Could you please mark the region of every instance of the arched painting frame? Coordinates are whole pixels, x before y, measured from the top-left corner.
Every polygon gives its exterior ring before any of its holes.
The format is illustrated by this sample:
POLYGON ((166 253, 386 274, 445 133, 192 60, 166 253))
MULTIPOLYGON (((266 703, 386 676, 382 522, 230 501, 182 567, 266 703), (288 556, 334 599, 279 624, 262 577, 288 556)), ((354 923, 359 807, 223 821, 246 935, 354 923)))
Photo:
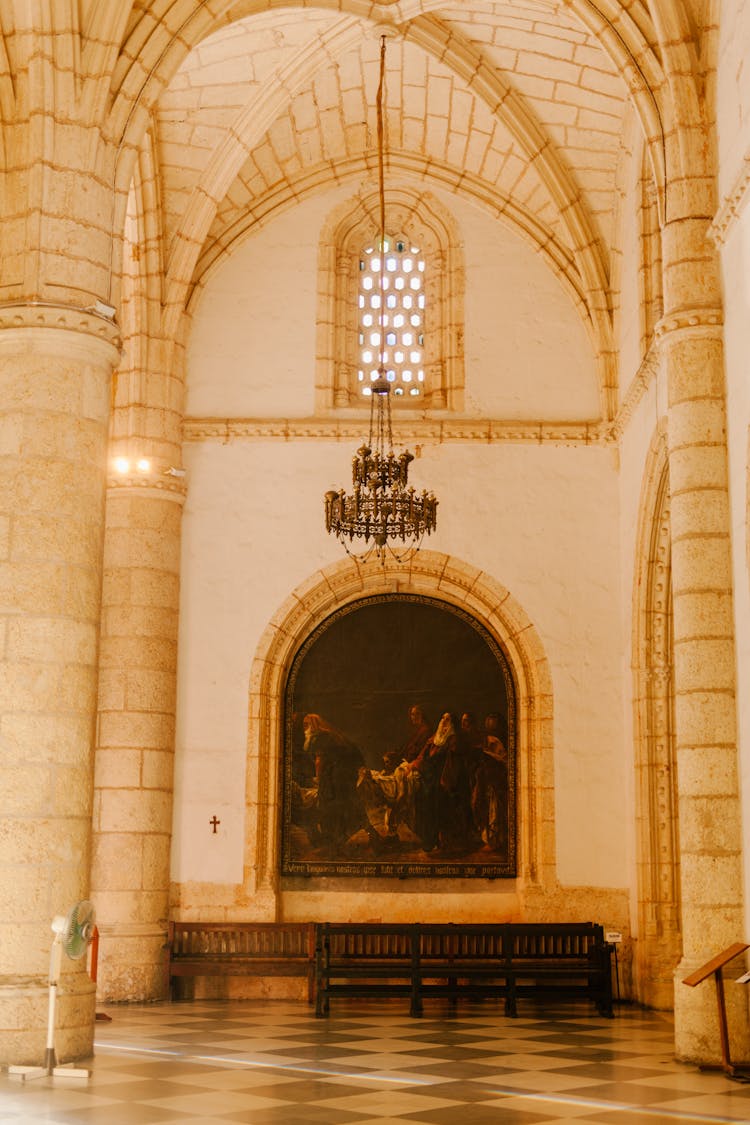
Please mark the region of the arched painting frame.
POLYGON ((507 878, 516 876, 516 692, 510 663, 500 644, 477 619, 458 606, 422 595, 386 593, 359 599, 330 614, 302 643, 292 662, 285 686, 281 782, 281 874, 301 876, 367 876, 472 878, 507 878), (330 832, 330 810, 343 807, 324 800, 320 761, 309 728, 306 748, 303 721, 307 714, 320 716, 334 746, 328 753, 354 761, 355 767, 332 781, 344 795, 346 817, 337 817, 338 832, 330 832), (416 706, 422 710, 432 735, 444 713, 456 714, 457 737, 438 750, 431 741, 420 763, 411 746, 416 706), (403 764, 410 756, 415 764, 410 771, 403 764))

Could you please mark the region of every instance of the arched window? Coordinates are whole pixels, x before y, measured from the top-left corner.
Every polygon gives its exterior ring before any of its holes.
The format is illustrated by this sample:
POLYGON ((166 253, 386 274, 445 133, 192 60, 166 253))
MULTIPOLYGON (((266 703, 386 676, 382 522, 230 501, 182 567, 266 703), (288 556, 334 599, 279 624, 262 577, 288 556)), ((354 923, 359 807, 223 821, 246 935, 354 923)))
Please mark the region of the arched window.
POLYGON ((426 262, 421 250, 403 235, 386 235, 382 267, 378 241, 373 241, 362 250, 359 259, 358 325, 358 360, 357 379, 359 392, 366 397, 371 393, 371 384, 377 377, 381 356, 395 396, 419 397, 423 400, 431 389, 425 379, 425 323, 426 315, 425 270, 426 262))
POLYGON ((461 410, 463 406, 464 373, 463 352, 463 263, 454 220, 437 200, 429 194, 401 188, 386 194, 387 230, 382 294, 380 284, 380 257, 377 195, 366 191, 335 210, 322 232, 319 261, 319 293, 316 407, 320 412, 369 404, 369 388, 379 364, 382 326, 385 367, 399 405, 435 410, 461 410))

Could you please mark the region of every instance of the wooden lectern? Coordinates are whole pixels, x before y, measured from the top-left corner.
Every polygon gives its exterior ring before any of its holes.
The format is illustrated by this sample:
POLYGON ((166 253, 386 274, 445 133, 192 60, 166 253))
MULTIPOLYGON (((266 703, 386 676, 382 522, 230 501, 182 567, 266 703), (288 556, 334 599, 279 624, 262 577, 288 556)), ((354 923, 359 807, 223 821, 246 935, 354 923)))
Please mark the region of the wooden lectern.
POLYGON ((724 966, 750 947, 749 943, 735 943, 684 979, 683 983, 692 987, 696 986, 713 974, 716 986, 722 1058, 721 1069, 731 1077, 741 1081, 750 1081, 750 1072, 737 1068, 730 1062, 729 1042, 722 970, 724 966))

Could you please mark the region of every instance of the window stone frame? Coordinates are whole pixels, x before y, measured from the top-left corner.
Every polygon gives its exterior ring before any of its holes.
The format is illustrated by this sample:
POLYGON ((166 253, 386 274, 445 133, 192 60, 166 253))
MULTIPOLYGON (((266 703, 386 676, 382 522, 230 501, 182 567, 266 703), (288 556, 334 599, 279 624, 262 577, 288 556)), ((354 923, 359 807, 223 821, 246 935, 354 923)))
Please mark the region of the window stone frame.
MULTIPOLYGON (((465 270, 457 223, 444 206, 430 193, 405 187, 386 190, 386 233, 404 236, 420 249, 425 261, 425 310, 424 343, 425 395, 399 397, 398 410, 461 412, 464 402, 464 300, 465 270)), ((358 324, 359 262, 363 249, 379 236, 379 202, 376 188, 368 187, 335 209, 321 232, 319 255, 316 378, 315 406, 318 414, 352 408, 369 410, 369 399, 360 392, 357 377, 359 365, 358 324)))

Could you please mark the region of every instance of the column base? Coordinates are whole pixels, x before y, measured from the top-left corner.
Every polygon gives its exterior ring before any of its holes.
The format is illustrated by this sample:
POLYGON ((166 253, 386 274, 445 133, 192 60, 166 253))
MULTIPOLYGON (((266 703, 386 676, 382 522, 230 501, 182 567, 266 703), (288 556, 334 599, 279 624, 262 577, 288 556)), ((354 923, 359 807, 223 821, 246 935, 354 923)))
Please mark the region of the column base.
POLYGON ((167 997, 166 954, 167 929, 161 926, 129 925, 110 925, 98 923, 100 939, 97 978, 97 996, 100 1002, 139 1002, 163 999, 167 997))
MULTIPOLYGON (((675 1057, 679 1060, 710 1068, 723 1066, 716 983, 713 975, 695 987, 684 985, 684 978, 701 967, 700 962, 682 961, 675 972, 674 989, 675 1057)), ((746 985, 739 985, 732 977, 732 970, 729 966, 723 984, 730 1059, 733 1065, 746 1065, 750 1059, 750 1020, 748 1016, 748 994, 746 985)), ((743 971, 743 965, 734 976, 743 971)))
MULTIPOLYGON (((49 1005, 49 986, 46 977, 0 977, 0 1064, 7 1065, 44 1066, 47 1048, 47 1029, 49 1005)), ((95 986, 84 971, 63 974, 58 991, 56 1006, 55 1049, 58 1062, 74 1061, 92 1056, 95 1018, 95 986)))

